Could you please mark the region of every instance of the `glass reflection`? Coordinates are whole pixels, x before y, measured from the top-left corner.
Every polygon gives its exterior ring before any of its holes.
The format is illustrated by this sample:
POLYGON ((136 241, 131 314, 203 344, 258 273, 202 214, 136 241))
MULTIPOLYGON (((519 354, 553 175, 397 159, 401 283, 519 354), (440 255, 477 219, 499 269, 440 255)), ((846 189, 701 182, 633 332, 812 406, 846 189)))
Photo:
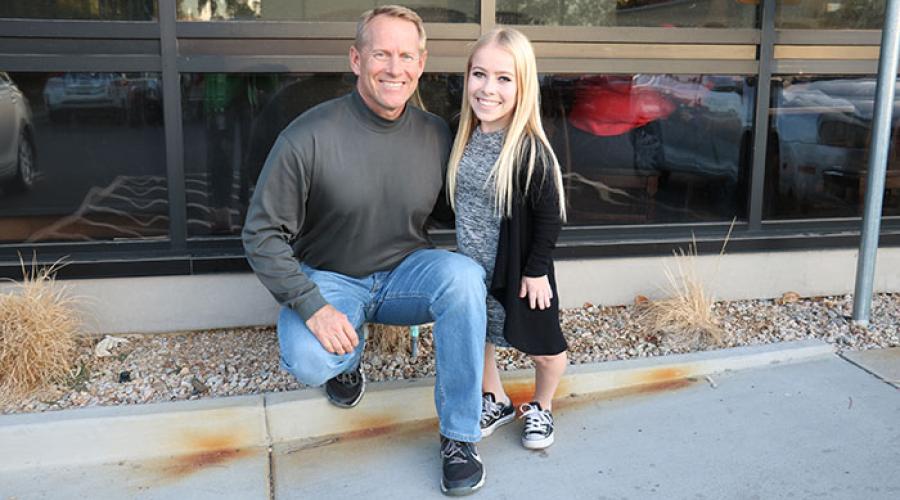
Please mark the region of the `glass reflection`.
POLYGON ((794 0, 789 2, 783 1, 776 2, 776 27, 784 29, 882 29, 884 21, 885 0, 794 0))
MULTIPOLYGON (((770 218, 850 217, 860 215, 863 207, 868 157, 870 148, 876 80, 872 77, 861 78, 817 76, 787 76, 773 80, 770 134, 767 149, 768 154, 765 193, 765 215, 770 218)), ((894 103, 891 146, 889 156, 883 214, 900 215, 900 95, 896 95, 894 103)))
POLYGON ((157 0, 27 0, 12 1, 8 0, 0 3, 0 18, 68 19, 95 20, 125 20, 144 21, 155 20, 157 16, 157 0))
POLYGON ((717 28, 753 28, 756 24, 757 0, 497 0, 497 22, 505 24, 535 25, 586 26, 696 27, 717 28))
POLYGON ((179 20, 190 21, 255 20, 338 21, 356 21, 362 13, 378 5, 396 3, 412 8, 427 22, 479 22, 480 0, 420 0, 409 2, 375 1, 371 0, 348 0, 325 2, 314 0, 177 0, 177 14, 179 20))
POLYGON ((636 75, 553 76, 545 78, 543 86, 544 123, 562 165, 569 201, 569 224, 574 225, 621 224, 663 222, 722 221, 745 215, 754 92, 750 79, 744 77, 701 75, 636 75))
POLYGON ((5 180, 0 193, 0 236, 4 242, 77 241, 165 237, 168 231, 168 211, 159 73, 12 73, 0 73, 0 174, 5 180))
MULTIPOLYGON (((353 74, 221 74, 183 74, 185 167, 188 235, 192 237, 238 235, 259 173, 277 136, 294 118, 315 105, 350 92, 356 83, 353 74)), ((425 74, 419 84, 422 103, 428 110, 448 119, 460 109, 461 77, 436 74, 425 74)))

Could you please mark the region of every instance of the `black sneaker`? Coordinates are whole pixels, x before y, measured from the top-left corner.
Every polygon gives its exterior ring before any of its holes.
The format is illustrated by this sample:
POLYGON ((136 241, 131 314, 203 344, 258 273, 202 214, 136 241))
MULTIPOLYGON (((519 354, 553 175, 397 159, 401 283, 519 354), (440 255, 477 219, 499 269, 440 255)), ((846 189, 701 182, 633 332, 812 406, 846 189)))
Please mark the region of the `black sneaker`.
POLYGON ((482 409, 480 422, 481 434, 482 438, 488 437, 499 427, 515 420, 515 409, 511 404, 497 403, 494 393, 483 393, 482 402, 482 409))
POLYGON ((325 389, 327 395, 330 402, 337 406, 344 408, 351 408, 357 405, 363 396, 365 389, 365 378, 363 373, 358 365, 354 370, 340 374, 326 382, 325 389))
POLYGON ((441 490, 444 494, 452 496, 461 496, 470 494, 483 486, 485 478, 484 468, 474 443, 458 441, 441 436, 442 475, 441 490))
POLYGON ((548 447, 553 444, 554 438, 553 418, 551 411, 542 409, 539 402, 534 401, 524 404, 520 408, 525 424, 522 435, 522 443, 525 448, 530 449, 543 449, 548 447))

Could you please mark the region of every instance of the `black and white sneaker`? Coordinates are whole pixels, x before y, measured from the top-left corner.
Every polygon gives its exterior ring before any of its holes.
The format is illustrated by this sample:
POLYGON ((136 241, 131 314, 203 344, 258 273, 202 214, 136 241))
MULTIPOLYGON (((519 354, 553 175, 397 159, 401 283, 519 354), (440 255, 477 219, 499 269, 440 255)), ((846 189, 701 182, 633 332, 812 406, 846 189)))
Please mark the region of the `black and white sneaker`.
POLYGON ((353 370, 340 374, 326 382, 325 389, 327 395, 330 402, 337 406, 344 408, 351 408, 357 405, 363 396, 365 389, 365 377, 360 367, 358 366, 353 370))
POLYGON ((485 474, 483 465, 474 443, 458 441, 446 438, 442 434, 441 439, 442 473, 441 490, 444 494, 452 496, 463 496, 474 492, 484 484, 485 474))
POLYGON ((551 411, 542 409, 539 402, 534 401, 523 404, 520 408, 525 424, 522 435, 522 443, 525 448, 530 449, 543 449, 548 447, 553 444, 554 438, 553 417, 551 411))
POLYGON ((488 437, 499 427, 515 420, 515 409, 511 403, 498 403, 493 393, 488 392, 483 394, 482 401, 482 407, 480 423, 481 433, 482 438, 488 437))

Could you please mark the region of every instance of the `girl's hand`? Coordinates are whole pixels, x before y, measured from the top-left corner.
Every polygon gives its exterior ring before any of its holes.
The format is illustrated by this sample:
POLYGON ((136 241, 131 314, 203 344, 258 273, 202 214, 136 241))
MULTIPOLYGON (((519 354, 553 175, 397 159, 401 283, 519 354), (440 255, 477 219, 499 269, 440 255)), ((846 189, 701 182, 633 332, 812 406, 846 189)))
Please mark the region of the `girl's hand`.
POLYGON ((529 303, 531 309, 539 308, 541 310, 549 308, 553 296, 548 277, 545 275, 540 277, 523 277, 521 283, 519 298, 523 298, 528 297, 529 303))

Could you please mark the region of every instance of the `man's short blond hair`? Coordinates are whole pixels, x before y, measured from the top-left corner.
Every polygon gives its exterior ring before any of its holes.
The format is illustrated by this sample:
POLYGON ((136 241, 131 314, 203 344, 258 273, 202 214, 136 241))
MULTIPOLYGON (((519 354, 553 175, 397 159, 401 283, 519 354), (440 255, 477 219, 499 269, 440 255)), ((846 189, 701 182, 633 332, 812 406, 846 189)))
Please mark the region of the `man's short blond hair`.
POLYGON ((362 14, 357 24, 356 31, 356 35, 354 45, 357 50, 361 50, 367 42, 368 27, 374 18, 382 15, 405 20, 413 23, 416 27, 419 37, 419 51, 424 53, 426 45, 426 34, 423 22, 420 16, 413 10, 403 6, 395 5, 385 5, 377 7, 362 14))

